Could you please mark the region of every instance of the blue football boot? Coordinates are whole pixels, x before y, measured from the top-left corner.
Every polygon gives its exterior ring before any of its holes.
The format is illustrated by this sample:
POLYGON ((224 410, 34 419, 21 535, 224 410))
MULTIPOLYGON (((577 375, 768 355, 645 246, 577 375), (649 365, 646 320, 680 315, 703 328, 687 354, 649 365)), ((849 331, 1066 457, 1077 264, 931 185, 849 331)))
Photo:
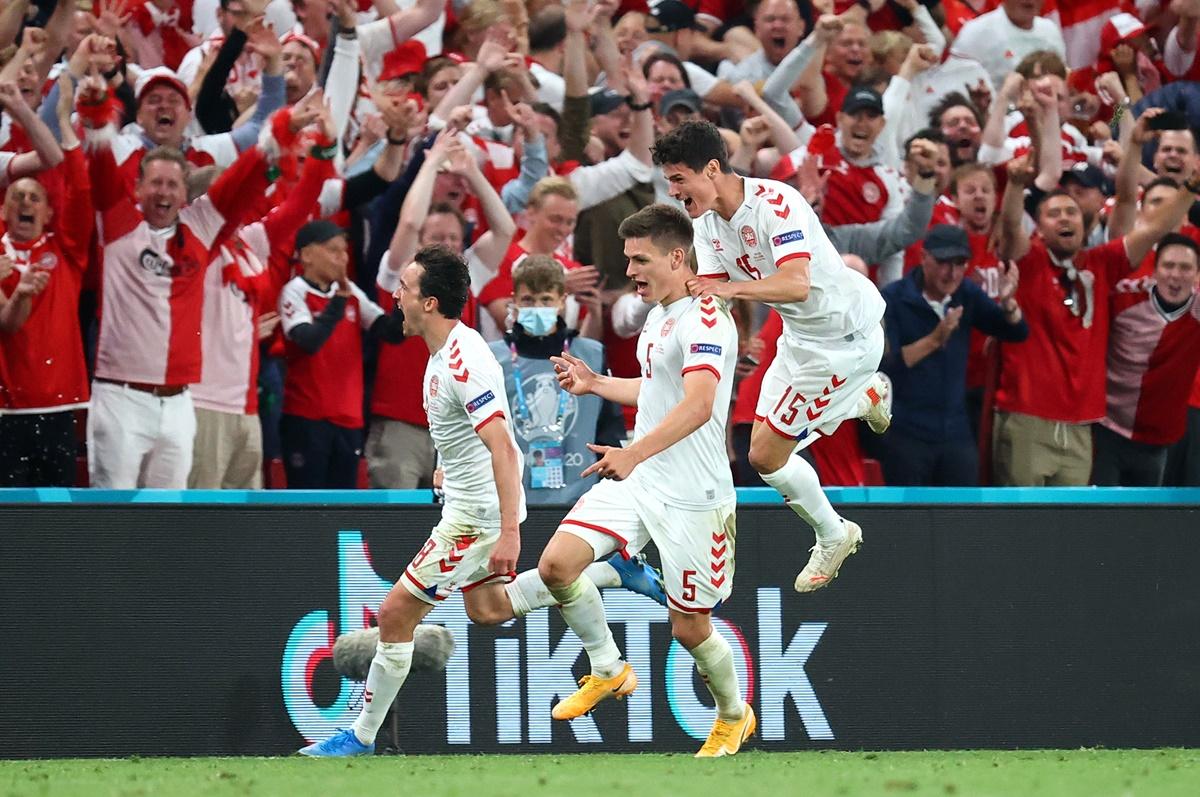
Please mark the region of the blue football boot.
POLYGON ((373 754, 375 749, 374 743, 364 745, 358 739, 352 729, 343 729, 324 741, 312 744, 299 750, 299 754, 312 757, 353 757, 373 754))
POLYGON ((622 587, 632 592, 646 596, 663 606, 667 604, 663 577, 660 571, 652 566, 639 554, 625 560, 619 552, 611 556, 607 561, 619 574, 622 587))

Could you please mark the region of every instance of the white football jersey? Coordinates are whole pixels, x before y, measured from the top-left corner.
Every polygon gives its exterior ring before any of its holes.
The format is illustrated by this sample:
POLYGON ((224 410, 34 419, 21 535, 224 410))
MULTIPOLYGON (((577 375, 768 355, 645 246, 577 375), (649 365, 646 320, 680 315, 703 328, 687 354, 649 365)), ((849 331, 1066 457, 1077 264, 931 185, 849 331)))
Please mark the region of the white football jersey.
POLYGON ((781 315, 786 335, 805 340, 832 340, 863 332, 883 319, 885 303, 876 287, 864 276, 847 267, 825 233, 816 214, 796 189, 780 181, 744 178, 744 201, 728 222, 712 209, 694 221, 694 244, 700 276, 745 281, 763 279, 777 273, 780 266, 794 259, 809 257, 810 293, 805 302, 767 303, 781 315))
POLYGON ((737 329, 724 305, 718 299, 684 297, 666 307, 654 305, 637 342, 642 378, 638 401, 634 439, 641 439, 684 399, 683 375, 696 370, 710 370, 719 380, 710 418, 703 426, 670 447, 637 465, 630 478, 666 503, 691 510, 711 509, 733 501, 735 494, 726 447, 726 426, 738 349, 737 329))
MULTIPOLYGON (((501 423, 512 438, 511 415, 501 366, 479 333, 459 322, 442 348, 430 356, 424 376, 423 398, 431 436, 440 458, 444 476, 445 516, 457 523, 499 526, 499 501, 489 451, 477 433, 487 423, 501 423)), ((519 519, 525 520, 525 495, 521 489, 519 519)), ((523 473, 523 462, 518 458, 518 481, 523 473)))

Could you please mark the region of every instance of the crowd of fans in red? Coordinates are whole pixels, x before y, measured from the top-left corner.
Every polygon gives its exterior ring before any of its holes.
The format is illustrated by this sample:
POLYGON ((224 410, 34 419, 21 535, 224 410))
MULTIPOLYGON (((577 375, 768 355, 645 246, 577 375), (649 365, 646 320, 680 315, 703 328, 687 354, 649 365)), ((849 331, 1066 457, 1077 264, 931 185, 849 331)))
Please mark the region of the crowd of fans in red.
MULTIPOLYGON (((1200 0, 569 0, 52 0, 0 2, 0 177, 6 186, 0 266, 0 486, 256 488, 266 486, 403 488, 430 485, 437 469, 422 407, 421 378, 429 355, 421 339, 405 339, 390 295, 418 247, 440 243, 464 254, 473 282, 465 319, 492 341, 521 334, 511 275, 530 257, 555 257, 566 273, 558 327, 602 342, 613 374, 638 375, 635 340, 647 311, 630 291, 617 225, 642 206, 673 201, 650 153, 656 135, 701 117, 720 125, 737 172, 791 182, 811 201, 849 267, 869 273, 883 291, 895 420, 888 435, 860 441, 856 422, 809 449, 825 484, 1200 485, 1200 304, 1195 297, 1200 249, 1200 168, 1195 131, 1200 125, 1200 0)), ((730 433, 730 463, 740 484, 756 482, 744 459, 758 386, 782 330, 778 316, 759 305, 736 302, 742 349, 730 433)))

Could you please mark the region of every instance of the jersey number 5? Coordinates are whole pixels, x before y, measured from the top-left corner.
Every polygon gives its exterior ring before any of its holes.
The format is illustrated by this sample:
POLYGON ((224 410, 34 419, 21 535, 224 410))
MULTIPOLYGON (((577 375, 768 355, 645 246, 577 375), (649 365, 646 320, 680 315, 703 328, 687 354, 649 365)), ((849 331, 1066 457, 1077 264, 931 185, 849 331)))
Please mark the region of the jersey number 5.
POLYGON ((761 272, 750 264, 750 258, 748 254, 744 254, 737 258, 735 262, 739 269, 753 279, 762 279, 761 272))

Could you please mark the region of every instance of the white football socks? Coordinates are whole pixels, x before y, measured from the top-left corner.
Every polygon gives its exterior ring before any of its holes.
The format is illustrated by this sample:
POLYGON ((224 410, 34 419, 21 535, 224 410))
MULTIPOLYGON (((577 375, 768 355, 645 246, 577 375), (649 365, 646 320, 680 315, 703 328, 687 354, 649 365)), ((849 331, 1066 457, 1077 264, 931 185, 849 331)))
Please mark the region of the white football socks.
POLYGON ((352 728, 358 740, 364 744, 372 744, 398 692, 404 683, 411 667, 414 647, 414 642, 380 642, 370 667, 365 686, 363 707, 352 728))
POLYGON ((589 656, 593 674, 602 678, 612 678, 620 673, 624 665, 606 620, 602 599, 596 585, 587 576, 580 576, 576 581, 564 588, 550 590, 555 600, 560 606, 565 622, 580 638, 589 656))
POLYGON ((841 518, 836 512, 821 488, 816 471, 803 457, 790 455, 786 466, 772 473, 761 475, 765 482, 777 490, 785 499, 789 507, 815 530, 817 543, 825 547, 843 541, 846 534, 841 518))
POLYGON ((690 651, 694 659, 698 670, 715 700, 718 716, 728 722, 735 722, 743 718, 744 706, 737 675, 734 667, 731 647, 725 639, 714 630, 706 640, 690 651))
MULTIPOLYGON (((520 573, 515 579, 504 587, 509 599, 515 617, 522 617, 537 609, 556 605, 558 602, 540 577, 539 572, 535 569, 520 573)), ((621 586, 620 577, 616 570, 604 560, 590 565, 584 570, 583 577, 587 578, 598 588, 611 588, 621 586)))

